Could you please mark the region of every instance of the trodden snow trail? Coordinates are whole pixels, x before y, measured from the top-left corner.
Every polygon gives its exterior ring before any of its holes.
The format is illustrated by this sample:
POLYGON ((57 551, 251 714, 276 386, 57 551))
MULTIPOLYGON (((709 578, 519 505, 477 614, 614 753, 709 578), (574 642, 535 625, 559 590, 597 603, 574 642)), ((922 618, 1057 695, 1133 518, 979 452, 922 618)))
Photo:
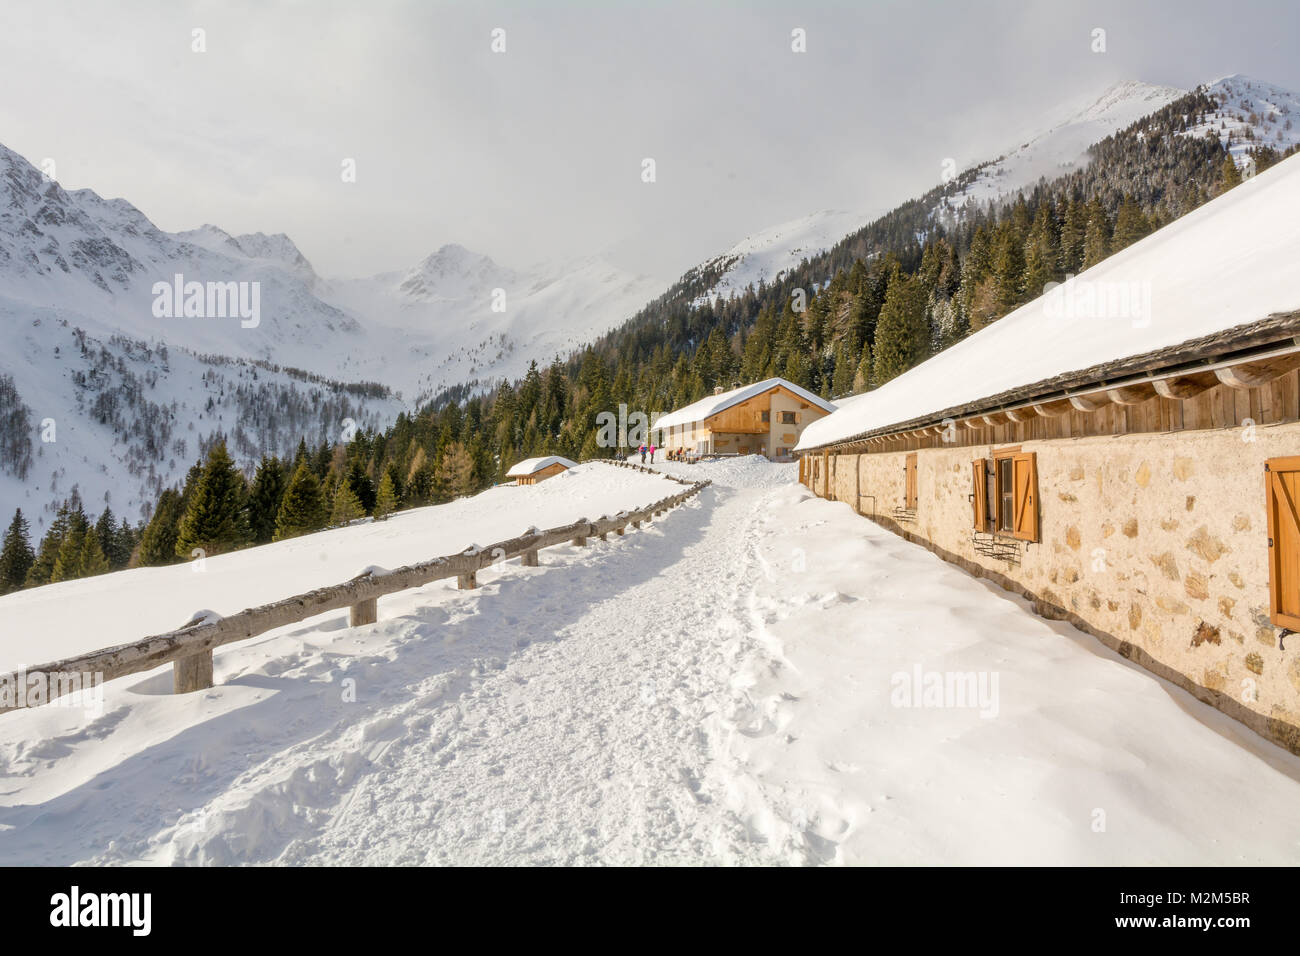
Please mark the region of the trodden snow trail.
POLYGON ((732 732, 749 733, 755 718, 736 702, 728 679, 745 648, 744 595, 756 568, 751 542, 758 490, 712 487, 690 504, 572 565, 547 567, 527 581, 534 595, 524 601, 480 601, 476 610, 424 639, 462 643, 499 629, 515 634, 515 651, 475 661, 465 674, 444 674, 413 685, 401 699, 368 715, 362 728, 343 725, 252 770, 199 814, 200 827, 188 818, 156 841, 176 861, 274 860, 286 863, 395 864, 753 863, 787 861, 748 822, 732 813, 711 767, 732 732), (290 838, 230 841, 232 834, 278 830, 290 838), (314 791, 343 791, 330 807, 312 806, 314 791))

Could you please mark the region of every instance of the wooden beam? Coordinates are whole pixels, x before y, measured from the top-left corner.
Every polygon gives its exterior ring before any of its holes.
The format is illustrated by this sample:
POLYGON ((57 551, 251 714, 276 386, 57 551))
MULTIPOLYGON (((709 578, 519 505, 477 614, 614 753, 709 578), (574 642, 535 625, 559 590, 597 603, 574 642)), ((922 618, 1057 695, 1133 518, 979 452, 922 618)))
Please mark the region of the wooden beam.
POLYGON ((1056 417, 1072 411, 1074 407, 1068 399, 1059 399, 1051 401, 1033 404, 1033 410, 1043 417, 1056 417))
POLYGON ((1106 393, 1115 404, 1128 406, 1140 404, 1157 396, 1154 385, 1150 383, 1140 383, 1132 385, 1117 387, 1108 389, 1106 393))
POLYGON ((1156 380, 1152 383, 1153 387, 1158 395, 1167 399, 1180 400, 1191 398, 1219 384, 1217 376, 1211 372, 1202 372, 1188 375, 1156 380))
POLYGON ((1248 362, 1226 368, 1216 369, 1215 374, 1219 382, 1233 388, 1244 389, 1253 388, 1266 383, 1296 368, 1300 363, 1300 356, 1283 356, 1278 358, 1256 362, 1248 362))
POLYGON ((1006 414, 1010 422, 1023 423, 1037 417, 1037 413, 1033 407, 1027 408, 1007 409, 1006 414))
POLYGON ((1084 412, 1091 412, 1113 402, 1108 393, 1101 392, 1084 395, 1071 395, 1068 399, 1072 407, 1076 410, 1084 412))

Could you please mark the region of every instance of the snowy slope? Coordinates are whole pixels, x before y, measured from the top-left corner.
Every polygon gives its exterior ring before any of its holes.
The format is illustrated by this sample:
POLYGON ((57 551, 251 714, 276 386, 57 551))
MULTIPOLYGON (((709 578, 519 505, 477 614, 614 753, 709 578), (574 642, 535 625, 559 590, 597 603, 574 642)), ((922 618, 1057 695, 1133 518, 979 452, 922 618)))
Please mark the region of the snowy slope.
POLYGON ((1183 135, 1201 136, 1212 130, 1218 134, 1221 143, 1230 149, 1239 167, 1244 167, 1252 150, 1257 146, 1267 145, 1281 153, 1300 142, 1300 94, 1241 74, 1233 74, 1208 85, 1206 91, 1219 102, 1220 109, 1206 118, 1205 122, 1190 127, 1183 135))
MULTIPOLYGON (((979 164, 969 184, 944 198, 948 210, 957 210, 971 203, 980 205, 1010 196, 1045 177, 1051 178, 1087 161, 1088 147, 1185 94, 1176 88, 1131 81, 1114 84, 1101 93, 1062 108, 1016 139, 1019 144, 997 159, 979 164)), ((882 208, 870 213, 860 212, 826 211, 766 229, 739 242, 736 246, 692 271, 723 270, 723 275, 709 291, 697 297, 696 304, 719 297, 728 298, 759 282, 769 283, 801 261, 834 246, 837 242, 869 224, 888 209, 882 208)))
MULTIPOLYGON (((11 864, 125 863, 434 864, 1297 864, 1300 761, 1064 624, 1041 620, 1023 603, 795 484, 793 467, 749 459, 663 468, 715 480, 702 495, 626 537, 543 551, 540 568, 503 565, 469 593, 441 583, 381 600, 379 624, 348 629, 343 611, 218 651, 212 690, 173 697, 167 671, 107 684, 102 715, 54 706, 0 716, 0 858, 11 864), (907 706, 897 698, 897 676, 923 672, 983 674, 990 695, 976 706, 907 706), (1241 813, 1241 780, 1250 780, 1250 812, 1241 813), (1105 832, 1094 831, 1096 807, 1105 810, 1105 832)), ((625 508, 661 493, 651 476, 588 465, 588 475, 495 492, 414 516, 426 536, 475 541, 484 522, 511 531, 545 513, 560 521, 597 503, 625 508), (581 488, 588 507, 560 503, 581 488)), ((338 546, 320 552, 349 573, 397 540, 391 529, 362 526, 333 534, 338 546)), ((277 577, 316 573, 320 535, 275 567, 277 577)), ((153 583, 126 571, 119 590, 94 595, 101 610, 114 600, 136 613, 132 592, 153 583)), ((218 579, 255 584, 261 556, 242 551, 218 579)), ((49 603, 26 622, 60 624, 63 610, 49 603)), ((106 579, 59 585, 69 600, 106 579)))
POLYGON ((862 228, 879 215, 883 209, 870 214, 828 210, 768 228, 742 240, 726 252, 696 267, 695 272, 722 271, 721 278, 705 293, 697 297, 693 304, 698 305, 716 298, 728 299, 740 293, 752 285, 756 290, 761 283, 770 284, 786 271, 799 265, 802 261, 830 248, 847 235, 862 228))
POLYGON ((1300 158, 1299 154, 1280 163, 1105 260, 873 391, 838 402, 839 410, 807 426, 796 448, 807 449, 944 411, 1068 373, 1185 342, 1300 308, 1300 285, 1295 278, 1300 257, 1300 158), (1131 315, 1108 314, 1104 306, 1107 289, 1139 290, 1131 315), (977 377, 963 373, 976 366, 984 371, 977 377))
POLYGON ((958 192, 944 198, 949 207, 955 210, 969 205, 983 206, 1011 195, 1034 184, 1042 177, 1050 179, 1087 163, 1089 147, 1184 95, 1186 91, 1171 87, 1147 84, 1139 81, 1125 81, 1109 87, 1099 96, 1063 108, 1060 114, 1039 127, 1040 132, 1023 134, 1018 146, 990 163, 980 165, 973 181, 958 192))

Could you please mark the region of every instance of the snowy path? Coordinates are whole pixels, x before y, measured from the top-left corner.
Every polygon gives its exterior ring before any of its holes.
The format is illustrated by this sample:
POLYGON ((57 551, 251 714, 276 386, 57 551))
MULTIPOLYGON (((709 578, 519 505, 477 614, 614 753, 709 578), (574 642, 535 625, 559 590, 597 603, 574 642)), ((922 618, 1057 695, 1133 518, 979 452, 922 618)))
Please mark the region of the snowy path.
POLYGON ((357 630, 320 622, 218 655, 217 689, 181 698, 165 696, 165 673, 111 699, 102 718, 3 747, 2 862, 435 863, 542 864, 623 863, 1295 863, 1300 860, 1300 761, 1062 624, 1033 617, 1022 602, 791 483, 791 468, 731 462, 669 469, 716 482, 694 501, 624 538, 545 551, 539 568, 500 566, 477 592, 432 586, 382 605, 380 624, 357 630), (985 708, 897 706, 893 677, 917 669, 998 676, 997 693, 985 708))

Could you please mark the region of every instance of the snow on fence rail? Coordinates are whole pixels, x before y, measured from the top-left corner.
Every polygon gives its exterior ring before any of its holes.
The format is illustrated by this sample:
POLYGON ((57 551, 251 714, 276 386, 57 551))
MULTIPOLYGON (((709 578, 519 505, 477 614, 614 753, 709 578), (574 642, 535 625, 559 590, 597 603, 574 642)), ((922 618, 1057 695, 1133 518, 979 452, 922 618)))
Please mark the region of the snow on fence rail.
POLYGON ((639 509, 540 531, 534 528, 512 539, 388 571, 370 568, 348 581, 245 610, 228 617, 208 614, 194 619, 173 631, 0 676, 0 685, 20 690, 0 701, 0 713, 33 705, 24 694, 34 678, 42 688, 38 704, 111 680, 152 669, 169 662, 173 664, 173 692, 179 694, 210 688, 213 684, 213 649, 330 611, 350 608, 349 626, 359 626, 377 621, 377 598, 455 576, 461 589, 477 588, 476 571, 519 556, 522 566, 537 566, 538 550, 566 543, 582 547, 590 537, 606 538, 610 531, 622 535, 628 525, 635 527, 698 494, 710 481, 691 482, 626 462, 594 459, 601 462, 644 471, 689 486, 687 490, 639 509))

